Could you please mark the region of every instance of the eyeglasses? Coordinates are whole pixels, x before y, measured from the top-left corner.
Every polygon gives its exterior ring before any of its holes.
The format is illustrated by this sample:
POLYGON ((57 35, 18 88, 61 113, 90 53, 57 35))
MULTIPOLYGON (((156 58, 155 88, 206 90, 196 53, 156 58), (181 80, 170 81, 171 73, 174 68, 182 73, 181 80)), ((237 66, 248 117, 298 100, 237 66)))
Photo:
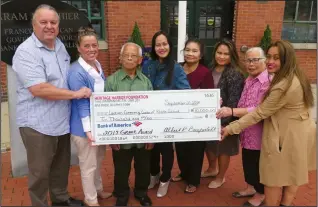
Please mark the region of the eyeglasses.
POLYGON ((122 57, 125 59, 129 59, 130 58, 134 60, 138 59, 140 56, 132 54, 133 55, 129 54, 122 54, 122 57))
POLYGON ((260 60, 264 59, 266 58, 254 58, 250 59, 246 59, 243 61, 247 64, 253 63, 254 64, 258 63, 260 60))

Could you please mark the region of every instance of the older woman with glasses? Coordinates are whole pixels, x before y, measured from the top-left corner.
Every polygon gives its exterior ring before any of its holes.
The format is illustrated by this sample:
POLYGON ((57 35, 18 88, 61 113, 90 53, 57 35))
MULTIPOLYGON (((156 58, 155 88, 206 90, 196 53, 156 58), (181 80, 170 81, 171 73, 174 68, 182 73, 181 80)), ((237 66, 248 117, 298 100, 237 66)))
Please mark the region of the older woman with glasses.
MULTIPOLYGON (((245 59, 246 69, 249 75, 245 82, 245 85, 240 99, 238 104, 238 108, 223 107, 217 111, 217 118, 231 117, 233 109, 233 117, 240 117, 254 110, 257 105, 262 101, 264 95, 270 84, 271 77, 266 68, 264 51, 258 47, 253 47, 248 50, 245 55, 245 59)), ((261 205, 264 199, 264 185, 259 182, 259 164, 261 144, 263 128, 263 123, 258 123, 243 130, 240 134, 240 138, 242 149, 242 160, 245 179, 247 187, 243 190, 232 193, 233 197, 239 198, 246 197, 252 197, 243 205, 253 206, 257 206, 261 205)))
POLYGON ((299 186, 308 183, 308 171, 316 168, 316 162, 311 162, 316 159, 316 136, 315 138, 316 125, 310 115, 310 108, 314 106, 314 99, 310 83, 303 70, 298 67, 295 51, 292 45, 288 41, 279 40, 272 44, 268 49, 266 62, 268 71, 275 74, 268 89, 262 101, 254 110, 222 129, 222 140, 232 139, 226 136, 241 133, 244 129, 264 120, 261 151, 260 158, 260 182, 264 184, 265 202, 265 206, 277 206, 279 200, 281 206, 290 206, 296 195, 299 186))

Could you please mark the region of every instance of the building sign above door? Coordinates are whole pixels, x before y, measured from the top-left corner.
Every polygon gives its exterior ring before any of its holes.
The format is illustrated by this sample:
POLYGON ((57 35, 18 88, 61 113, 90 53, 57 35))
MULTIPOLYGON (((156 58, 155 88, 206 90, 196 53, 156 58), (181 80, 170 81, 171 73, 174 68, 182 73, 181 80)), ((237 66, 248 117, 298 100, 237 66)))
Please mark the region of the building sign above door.
POLYGON ((31 35, 33 31, 32 26, 32 15, 34 11, 38 6, 42 4, 46 4, 50 5, 56 9, 60 17, 60 21, 59 37, 63 42, 65 46, 71 57, 72 61, 74 61, 77 55, 77 49, 75 43, 77 31, 80 26, 87 26, 91 24, 88 19, 84 13, 71 5, 70 5, 59 0, 33 0, 29 1, 25 0, 12 0, 1 5, 1 60, 7 64, 12 65, 12 58, 18 46, 26 39, 31 35))

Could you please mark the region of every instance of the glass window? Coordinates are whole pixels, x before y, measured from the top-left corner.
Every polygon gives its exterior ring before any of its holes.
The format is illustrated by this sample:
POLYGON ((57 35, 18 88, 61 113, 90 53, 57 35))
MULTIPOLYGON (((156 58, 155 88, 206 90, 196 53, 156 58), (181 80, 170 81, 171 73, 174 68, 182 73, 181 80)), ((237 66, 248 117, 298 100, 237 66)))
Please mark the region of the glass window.
POLYGON ((317 1, 314 1, 312 9, 312 12, 311 21, 317 21, 317 1))
POLYGON ((293 1, 289 3, 286 2, 285 7, 284 16, 284 20, 290 20, 290 21, 294 20, 296 13, 296 8, 297 2, 295 1, 293 1))
POLYGON ((88 1, 82 0, 69 0, 67 1, 62 1, 64 2, 72 5, 81 11, 83 11, 87 16, 92 25, 92 26, 96 31, 100 39, 105 39, 106 37, 105 33, 104 14, 104 6, 103 1, 97 0, 86 0, 88 1))
POLYGON ((285 5, 284 18, 282 33, 282 38, 290 41, 294 43, 315 43, 317 40, 317 0, 309 1, 305 1, 285 1, 285 5))
POLYGON ((300 21, 310 21, 311 6, 312 2, 313 1, 297 1, 299 2, 298 9, 298 13, 297 20, 300 21))
POLYGON ((200 7, 200 11, 199 38, 204 39, 217 39, 221 37, 221 17, 219 16, 218 15, 216 11, 218 8, 214 6, 211 6, 208 5, 200 7))

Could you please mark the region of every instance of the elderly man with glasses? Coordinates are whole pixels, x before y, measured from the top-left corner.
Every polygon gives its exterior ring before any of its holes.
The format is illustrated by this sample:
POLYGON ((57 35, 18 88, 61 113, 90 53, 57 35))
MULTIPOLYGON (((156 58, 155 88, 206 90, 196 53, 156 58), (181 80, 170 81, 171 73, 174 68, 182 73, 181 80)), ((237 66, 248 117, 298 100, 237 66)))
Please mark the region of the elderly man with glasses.
MULTIPOLYGON (((255 47, 248 50, 245 55, 245 61, 246 69, 249 75, 245 82, 245 85, 238 104, 238 108, 234 108, 222 107, 217 113, 217 118, 227 117, 230 116, 241 117, 250 112, 261 102, 264 95, 270 85, 271 77, 266 69, 264 52, 260 47, 255 47)), ((265 198, 264 193, 264 185, 260 183, 259 174, 259 164, 261 144, 263 126, 262 121, 242 131, 240 135, 240 139, 242 147, 242 160, 245 179, 247 185, 246 189, 233 193, 232 195, 237 198, 246 197, 252 197, 243 205, 252 206, 258 206, 262 204, 265 198)))
MULTIPOLYGON (((150 152, 154 145, 149 143, 145 144, 139 143, 137 144, 123 144, 109 145, 112 149, 115 172, 114 181, 114 194, 117 198, 115 206, 127 206, 129 195, 129 187, 128 182, 131 166, 132 159, 134 158, 135 176, 135 185, 134 194, 136 199, 139 200, 142 206, 150 206, 153 204, 147 194, 149 182, 150 182, 150 152)), ((137 45, 133 43, 126 43, 121 50, 120 56, 121 68, 107 79, 105 87, 105 91, 145 91, 152 90, 152 85, 149 79, 140 71, 139 66, 142 61, 142 49, 137 45)))

